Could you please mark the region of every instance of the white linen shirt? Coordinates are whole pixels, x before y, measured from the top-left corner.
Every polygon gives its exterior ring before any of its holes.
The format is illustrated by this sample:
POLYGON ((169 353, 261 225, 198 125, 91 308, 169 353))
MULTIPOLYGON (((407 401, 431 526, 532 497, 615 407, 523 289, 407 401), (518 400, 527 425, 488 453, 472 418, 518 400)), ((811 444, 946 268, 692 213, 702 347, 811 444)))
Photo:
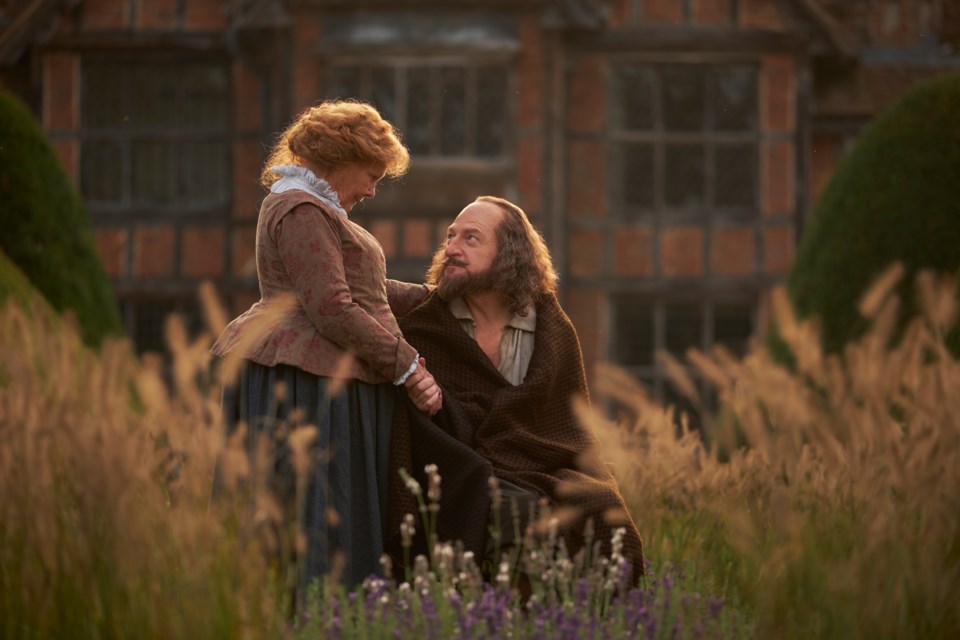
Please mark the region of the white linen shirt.
MULTIPOLYGON (((499 371, 510 384, 516 386, 522 383, 525 377, 534 348, 534 338, 536 323, 536 310, 533 304, 527 306, 525 315, 514 314, 507 323, 501 336, 499 348, 499 371)), ((448 302, 449 311, 458 320, 461 327, 471 338, 476 339, 476 323, 465 301, 459 297, 448 302)))

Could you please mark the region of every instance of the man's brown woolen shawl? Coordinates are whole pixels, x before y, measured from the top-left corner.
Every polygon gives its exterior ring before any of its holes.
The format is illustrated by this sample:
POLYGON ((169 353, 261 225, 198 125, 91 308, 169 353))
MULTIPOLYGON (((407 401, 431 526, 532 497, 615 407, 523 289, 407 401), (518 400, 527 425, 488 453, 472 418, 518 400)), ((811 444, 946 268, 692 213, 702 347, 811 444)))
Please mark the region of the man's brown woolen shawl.
POLYGON ((391 444, 387 549, 397 560, 401 559, 399 526, 405 513, 417 515, 418 530, 423 528, 415 498, 403 484, 398 471, 403 467, 426 488, 424 465, 435 463, 442 478, 438 528, 439 540, 459 540, 478 558, 483 558, 491 503, 487 479, 491 474, 549 498, 554 513, 576 512, 574 519, 564 519, 560 530, 571 556, 584 547, 584 527, 588 518, 594 519, 595 537, 609 554, 613 528, 626 527, 622 552, 632 564, 635 579, 643 570, 641 538, 626 509, 614 478, 600 459, 597 437, 578 422, 573 413, 573 397, 589 399, 581 350, 574 327, 552 294, 538 305, 534 350, 524 382, 514 387, 498 371, 474 339, 467 335, 435 291, 420 305, 398 321, 404 336, 417 350, 443 390, 443 409, 432 419, 419 412, 404 394, 395 411, 391 444))

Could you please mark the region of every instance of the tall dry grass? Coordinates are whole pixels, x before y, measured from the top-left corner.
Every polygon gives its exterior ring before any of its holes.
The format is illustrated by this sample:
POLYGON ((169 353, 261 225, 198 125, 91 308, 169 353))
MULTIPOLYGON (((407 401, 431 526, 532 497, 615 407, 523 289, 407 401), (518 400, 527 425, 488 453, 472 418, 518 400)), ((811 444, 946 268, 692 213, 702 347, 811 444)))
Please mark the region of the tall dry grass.
POLYGON ((584 416, 602 436, 645 540, 646 553, 655 563, 680 562, 753 615, 761 638, 960 638, 960 365, 945 348, 943 336, 958 318, 952 280, 924 274, 916 281, 923 311, 901 334, 896 327, 898 300, 892 291, 903 270, 893 266, 864 296, 860 311, 873 322, 869 333, 837 355, 822 352, 815 322, 796 319, 782 291, 774 292, 775 322, 797 360, 794 370, 773 359, 760 345, 741 361, 720 350, 687 353, 688 364, 720 393, 716 412, 705 409, 685 366, 665 356, 662 361, 674 383, 705 410, 707 446, 697 433, 677 433, 671 410, 658 406, 634 380, 614 368, 602 369, 594 392, 612 400, 629 417, 616 424, 584 409, 584 416))
POLYGON ((227 638, 274 636, 282 628, 266 570, 253 545, 244 544, 242 526, 210 506, 211 476, 221 437, 214 392, 203 378, 208 337, 191 342, 174 320, 170 325, 171 345, 178 355, 172 387, 159 359, 137 360, 125 341, 107 342, 98 353, 83 346, 75 329, 37 308, 28 314, 12 303, 0 311, 0 562, 0 636, 7 638, 227 638))
MULTIPOLYGON (((777 323, 796 357, 796 369, 786 368, 758 345, 742 360, 720 351, 688 354, 689 365, 716 386, 720 409, 704 412, 706 442, 698 433, 677 433, 671 411, 657 404, 635 380, 613 367, 602 368, 593 387, 595 397, 615 403, 627 418, 609 421, 602 401, 579 410, 601 437, 640 530, 656 576, 682 565, 688 585, 699 585, 705 596, 720 593, 755 622, 758 638, 944 638, 960 636, 960 431, 960 365, 944 350, 943 333, 957 318, 950 282, 925 276, 918 282, 924 311, 891 346, 898 303, 892 292, 899 273, 894 269, 865 296, 862 309, 873 321, 873 330, 839 356, 822 353, 814 324, 795 320, 782 294, 775 295, 777 323)), ((98 354, 83 347, 74 330, 34 309, 29 316, 10 303, 0 313, 0 636, 12 638, 161 638, 312 637, 309 630, 289 626, 289 586, 265 565, 262 541, 281 544, 268 525, 287 522, 268 498, 232 510, 228 504, 211 505, 210 490, 217 456, 236 479, 256 477, 262 461, 245 459, 241 446, 224 449, 217 405, 220 383, 235 364, 212 370, 207 353, 211 335, 187 336, 177 322, 169 324, 170 367, 153 358, 137 359, 124 341, 107 343, 98 354)), ((665 357, 675 384, 697 398, 686 367, 665 357)), ((208 313, 214 333, 225 321, 207 291, 208 313)), ((386 608, 379 612, 375 627, 389 634, 394 625, 386 608)), ((369 629, 358 607, 351 630, 369 629)))

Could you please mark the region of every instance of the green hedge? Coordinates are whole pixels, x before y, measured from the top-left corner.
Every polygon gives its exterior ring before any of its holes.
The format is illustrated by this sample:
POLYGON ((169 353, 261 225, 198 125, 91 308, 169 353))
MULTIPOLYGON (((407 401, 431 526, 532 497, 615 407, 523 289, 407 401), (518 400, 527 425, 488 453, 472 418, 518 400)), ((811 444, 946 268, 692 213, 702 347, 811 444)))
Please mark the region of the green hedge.
POLYGON ((122 333, 122 327, 118 306, 95 248, 91 225, 78 194, 59 162, 50 144, 33 115, 18 99, 6 92, 0 92, 0 223, 4 231, 0 234, 0 248, 58 312, 72 311, 87 344, 97 345, 105 335, 122 333))
POLYGON ((4 252, 0 249, 0 309, 10 299, 26 306, 34 295, 35 291, 29 280, 23 273, 9 258, 4 252))
POLYGON ((950 73, 918 85, 871 124, 839 166, 816 207, 801 241, 786 287, 800 317, 819 317, 825 349, 836 352, 866 329, 866 321, 857 311, 858 300, 876 277, 894 261, 902 262, 906 271, 898 293, 904 301, 900 320, 915 313, 913 292, 916 272, 927 269, 955 275, 960 267, 960 73, 950 73))

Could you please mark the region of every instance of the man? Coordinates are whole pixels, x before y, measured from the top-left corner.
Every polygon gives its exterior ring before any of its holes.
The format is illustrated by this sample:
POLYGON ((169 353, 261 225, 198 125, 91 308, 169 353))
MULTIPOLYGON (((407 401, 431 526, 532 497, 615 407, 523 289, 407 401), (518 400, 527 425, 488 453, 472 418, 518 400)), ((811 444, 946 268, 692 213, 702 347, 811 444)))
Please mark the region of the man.
MULTIPOLYGON (((561 518, 561 532, 571 556, 584 547, 584 529, 589 519, 607 554, 614 527, 625 526, 624 554, 633 566, 634 578, 642 571, 642 543, 613 478, 599 456, 596 436, 578 423, 573 412, 574 397, 589 400, 580 345, 571 322, 560 307, 555 294, 557 280, 546 245, 519 207, 501 198, 483 196, 463 209, 452 225, 427 274, 427 283, 437 287, 422 304, 398 318, 404 337, 415 346, 442 389, 443 407, 432 419, 408 404, 395 412, 391 449, 390 531, 395 535, 405 513, 417 513, 417 504, 400 479, 398 470, 403 467, 424 485, 424 465, 435 463, 443 480, 437 532, 440 540, 461 540, 467 550, 496 564, 487 530, 492 512, 487 479, 496 477, 506 496, 517 499, 525 516, 528 506, 546 498, 552 512, 561 518)), ((508 506, 500 528, 509 539, 513 527, 508 506)))

